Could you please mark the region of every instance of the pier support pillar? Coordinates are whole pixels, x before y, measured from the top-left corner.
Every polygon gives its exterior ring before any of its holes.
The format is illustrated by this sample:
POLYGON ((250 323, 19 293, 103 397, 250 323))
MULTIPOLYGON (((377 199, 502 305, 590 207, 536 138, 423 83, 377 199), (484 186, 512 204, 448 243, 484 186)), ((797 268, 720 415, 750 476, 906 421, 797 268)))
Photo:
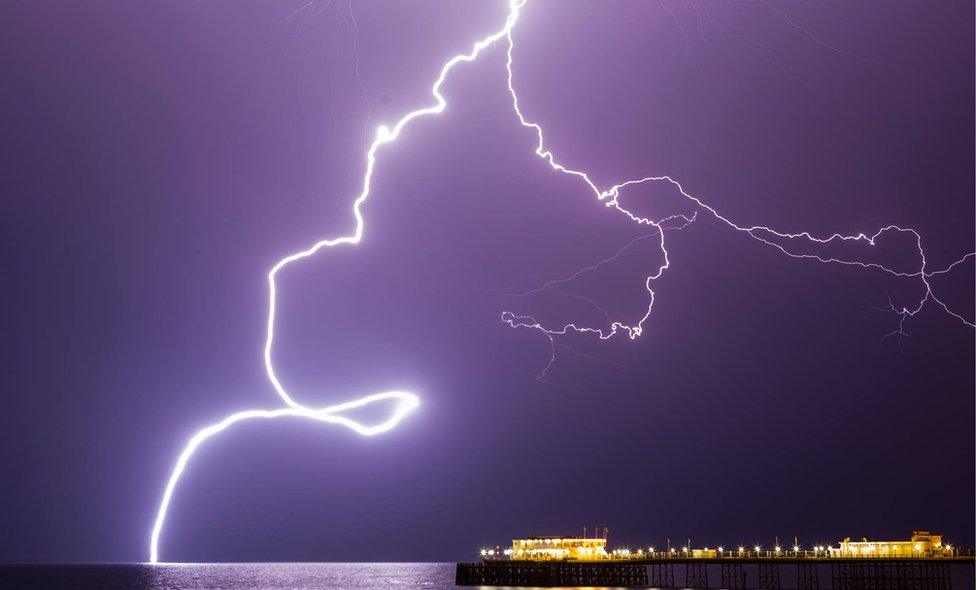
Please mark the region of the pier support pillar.
POLYGON ((669 562, 664 563, 652 563, 650 566, 650 586, 658 588, 675 588, 673 564, 669 562))
POLYGON ((951 578, 948 564, 942 563, 929 562, 923 564, 922 578, 928 582, 926 590, 951 590, 951 578))
POLYGON ((731 590, 746 590, 745 574, 741 563, 721 563, 721 588, 731 590))
POLYGON ((797 590, 819 590, 819 581, 817 563, 797 563, 797 590))
POLYGON ((765 590, 781 590, 779 563, 766 563, 762 562, 758 564, 759 576, 759 581, 758 588, 765 590))
POLYGON ((900 590, 920 590, 921 586, 917 569, 917 564, 900 562, 895 564, 895 570, 896 587, 900 590))
POLYGON ((831 563, 831 587, 835 590, 855 590, 854 567, 852 563, 836 563, 831 563))
POLYGON ((889 569, 886 562, 869 562, 865 564, 868 573, 867 580, 869 588, 889 588, 892 586, 889 574, 889 569))
POLYGON ((686 588, 701 589, 708 589, 707 564, 699 562, 691 562, 686 565, 686 588))

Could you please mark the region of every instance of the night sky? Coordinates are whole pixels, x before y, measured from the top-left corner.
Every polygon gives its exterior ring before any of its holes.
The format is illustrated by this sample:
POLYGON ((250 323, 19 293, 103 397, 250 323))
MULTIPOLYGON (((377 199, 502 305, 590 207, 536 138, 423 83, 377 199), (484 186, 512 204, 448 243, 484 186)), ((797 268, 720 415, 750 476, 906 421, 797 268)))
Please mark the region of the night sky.
MULTIPOLYGON (((173 501, 161 548, 165 561, 455 560, 520 535, 569 533, 606 525, 613 544, 693 541, 695 545, 835 542, 846 536, 904 538, 914 529, 930 529, 963 546, 974 542, 974 330, 932 305, 900 326, 885 306, 918 302, 921 282, 870 270, 791 259, 701 213, 687 229, 665 233, 672 267, 653 285, 657 297, 640 339, 558 338, 554 365, 543 334, 502 324, 501 310, 524 312, 550 324, 607 322, 583 295, 617 318, 635 323, 647 306, 644 278, 663 263, 655 239, 638 241, 615 261, 554 292, 512 298, 535 278, 558 279, 606 258, 650 231, 602 205, 578 180, 555 173, 534 154, 535 135, 519 125, 506 90, 504 41, 453 72, 444 87, 448 110, 414 124, 379 156, 362 244, 322 252, 282 273, 274 359, 281 381, 303 405, 320 406, 395 388, 416 391, 423 404, 393 431, 370 439, 307 419, 242 424, 207 443, 193 458, 173 501)), ((442 62, 503 25, 506 2, 364 2, 252 2, 11 1, 0 3, 0 243, 3 249, 0 445, 0 561, 143 561, 163 486, 181 449, 194 431, 240 409, 281 407, 262 366, 269 268, 284 255, 353 229, 350 204, 360 188, 367 134, 425 104, 442 62)), ((575 2, 532 0, 515 29, 514 73, 523 111, 543 126, 556 157, 604 184, 664 173, 736 222, 818 234, 873 232, 890 223, 917 229, 932 269, 948 266, 974 248, 974 6, 966 1, 575 2)), ((974 265, 972 257, 932 284, 950 308, 974 322, 974 265)), ((660 185, 627 192, 628 206, 654 214, 692 214, 696 209, 660 185)), ((841 252, 911 272, 919 265, 909 240, 841 252)))

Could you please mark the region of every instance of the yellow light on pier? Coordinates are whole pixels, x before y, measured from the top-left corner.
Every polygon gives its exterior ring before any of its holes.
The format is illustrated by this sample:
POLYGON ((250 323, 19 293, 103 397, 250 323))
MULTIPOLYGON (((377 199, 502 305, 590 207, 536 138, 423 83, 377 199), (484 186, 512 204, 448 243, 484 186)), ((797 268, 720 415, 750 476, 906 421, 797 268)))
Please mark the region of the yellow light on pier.
MULTIPOLYGON (((639 547, 634 549, 621 548, 610 551, 605 538, 560 537, 540 537, 513 540, 511 548, 480 548, 480 555, 487 561, 505 558, 516 560, 545 561, 550 560, 586 561, 644 559, 649 555, 651 559, 675 558, 675 554, 680 553, 682 558, 709 559, 725 557, 725 547, 693 549, 690 543, 684 546, 672 547, 670 541, 665 549, 657 552, 654 546, 639 547)), ((854 541, 847 537, 835 545, 816 545, 804 550, 806 556, 812 558, 847 558, 862 559, 870 557, 937 558, 950 558, 956 555, 951 544, 943 544, 941 536, 925 531, 913 531, 911 539, 900 541, 874 541, 866 539, 854 541)), ((767 559, 771 557, 779 558, 788 555, 790 547, 798 559, 801 548, 797 540, 792 546, 782 547, 778 543, 766 551, 758 543, 751 549, 738 545, 738 558, 767 559)), ((732 557, 735 550, 730 548, 728 557, 732 557)))
POLYGON ((941 557, 952 552, 942 546, 942 536, 928 531, 913 531, 910 540, 903 540, 873 541, 866 539, 859 541, 852 541, 849 537, 842 540, 836 547, 826 546, 821 548, 832 556, 845 557, 869 556, 888 557, 906 557, 914 555, 941 557))

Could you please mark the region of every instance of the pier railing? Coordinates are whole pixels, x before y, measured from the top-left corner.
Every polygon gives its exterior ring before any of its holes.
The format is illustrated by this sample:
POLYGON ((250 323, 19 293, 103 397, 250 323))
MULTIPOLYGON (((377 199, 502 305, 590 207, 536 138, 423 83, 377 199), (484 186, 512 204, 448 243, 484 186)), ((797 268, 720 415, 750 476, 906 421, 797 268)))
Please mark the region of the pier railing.
POLYGON ((656 562, 660 561, 677 562, 777 561, 784 562, 809 561, 830 562, 855 561, 974 561, 974 548, 954 548, 940 552, 916 552, 912 554, 894 554, 877 552, 843 553, 820 550, 724 550, 710 549, 685 551, 681 550, 652 551, 638 550, 619 550, 600 556, 595 556, 582 559, 545 557, 541 558, 518 557, 497 553, 482 556, 482 561, 535 561, 605 562, 610 561, 633 562, 656 562))

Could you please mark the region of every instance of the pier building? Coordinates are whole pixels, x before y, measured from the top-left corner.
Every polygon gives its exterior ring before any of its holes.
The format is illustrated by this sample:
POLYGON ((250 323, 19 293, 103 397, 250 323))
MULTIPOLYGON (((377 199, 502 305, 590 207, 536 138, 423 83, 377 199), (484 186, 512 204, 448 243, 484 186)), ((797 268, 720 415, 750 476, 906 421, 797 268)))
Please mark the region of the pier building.
POLYGON ((571 536, 539 536, 522 539, 516 539, 512 541, 512 548, 503 552, 508 558, 516 560, 550 560, 554 559, 571 560, 590 560, 603 559, 608 557, 606 549, 607 540, 603 538, 587 538, 571 536))
POLYGON ((853 541, 848 537, 841 541, 837 547, 829 547, 829 554, 834 557, 910 557, 914 556, 931 557, 952 556, 953 549, 951 545, 943 545, 941 535, 932 534, 928 531, 913 531, 910 540, 894 541, 876 541, 865 539, 861 541, 853 541))

